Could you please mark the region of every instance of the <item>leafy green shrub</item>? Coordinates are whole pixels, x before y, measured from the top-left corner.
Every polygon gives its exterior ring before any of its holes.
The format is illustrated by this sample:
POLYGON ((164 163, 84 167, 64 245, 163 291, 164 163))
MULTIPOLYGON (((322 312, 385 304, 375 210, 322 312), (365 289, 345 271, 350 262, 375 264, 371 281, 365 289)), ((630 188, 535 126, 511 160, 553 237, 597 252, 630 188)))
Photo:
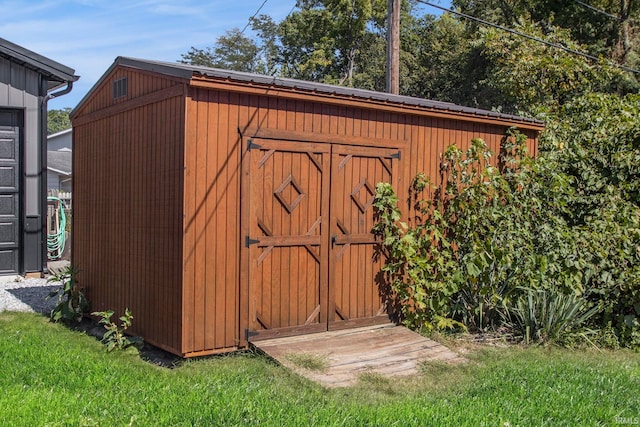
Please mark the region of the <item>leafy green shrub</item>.
POLYGON ((120 326, 110 320, 114 313, 112 310, 91 313, 92 315, 100 317, 99 323, 104 325, 106 331, 103 336, 102 341, 107 347, 107 351, 109 352, 115 349, 124 350, 132 346, 140 347, 142 343, 142 339, 139 337, 130 337, 125 335, 125 331, 131 326, 132 322, 133 316, 130 310, 127 307, 124 315, 119 318, 121 322, 120 326))
POLYGON ((640 119, 640 95, 621 96, 592 94, 566 104, 549 124, 540 142, 544 158, 553 164, 555 169, 569 177, 574 193, 569 199, 567 221, 571 228, 576 251, 572 260, 578 264, 583 275, 584 293, 590 301, 602 305, 604 311, 594 320, 599 324, 612 326, 623 346, 640 347, 640 299, 640 119))
MULTIPOLYGON (((461 324, 472 330, 483 330, 500 325, 519 307, 523 317, 525 304, 534 310, 556 311, 556 316, 575 317, 584 310, 591 312, 584 325, 595 331, 608 324, 615 336, 601 336, 604 342, 640 349, 640 166, 640 96, 589 95, 566 104, 560 113, 550 115, 548 128, 541 140, 541 153, 538 159, 531 159, 525 151, 525 137, 512 130, 504 137, 496 168, 488 164, 492 155, 481 140, 474 140, 466 153, 454 146, 448 148, 441 159, 441 185, 433 190, 434 198, 424 199, 422 191, 430 185, 420 173, 411 186, 410 202, 414 210, 407 213, 414 221, 411 227, 401 221, 397 197, 390 185, 380 184, 377 189, 378 222, 373 231, 381 235, 386 263, 383 270, 396 293, 402 320, 409 326, 433 328, 452 327, 461 324), (581 308, 576 312, 551 303, 557 293, 581 308), (595 313, 587 307, 600 307, 595 313)), ((570 340, 575 327, 560 327, 561 321, 555 316, 558 335, 549 327, 536 327, 542 335, 531 338, 557 341, 570 340)))
POLYGON ((415 227, 399 221, 401 214, 397 207, 397 197, 389 184, 378 184, 375 204, 378 222, 373 230, 382 237, 386 260, 383 270, 397 295, 403 320, 408 326, 434 328, 463 326, 475 330, 483 330, 500 324, 511 302, 517 295, 521 287, 560 287, 568 292, 582 292, 578 268, 559 268, 557 264, 564 261, 573 250, 563 216, 568 183, 562 174, 549 174, 546 164, 531 161, 525 150, 526 137, 511 130, 504 139, 498 161, 499 169, 488 164, 492 155, 483 140, 475 139, 466 153, 454 146, 447 148, 441 162, 442 185, 434 190, 434 199, 423 200, 422 193, 429 185, 421 173, 413 181, 410 197, 415 209, 415 227))
MULTIPOLYGON (((412 327, 443 328, 457 326, 448 315, 449 302, 458 287, 451 279, 456 265, 453 250, 449 241, 440 231, 442 218, 435 212, 429 221, 422 222, 418 227, 411 229, 403 222, 399 222, 400 212, 397 207, 398 198, 390 184, 378 183, 374 204, 378 221, 374 228, 375 233, 382 236, 386 262, 382 269, 387 276, 395 293, 397 301, 397 314, 404 323, 412 327)), ((427 214, 429 205, 422 209, 427 214)), ((414 187, 423 185, 416 181, 414 187)))
POLYGON ((50 277, 46 282, 60 284, 59 288, 49 293, 47 299, 57 297, 57 303, 50 313, 50 319, 55 322, 61 321, 80 321, 83 314, 89 311, 90 304, 83 293, 78 286, 76 278, 78 271, 75 267, 70 265, 50 277))

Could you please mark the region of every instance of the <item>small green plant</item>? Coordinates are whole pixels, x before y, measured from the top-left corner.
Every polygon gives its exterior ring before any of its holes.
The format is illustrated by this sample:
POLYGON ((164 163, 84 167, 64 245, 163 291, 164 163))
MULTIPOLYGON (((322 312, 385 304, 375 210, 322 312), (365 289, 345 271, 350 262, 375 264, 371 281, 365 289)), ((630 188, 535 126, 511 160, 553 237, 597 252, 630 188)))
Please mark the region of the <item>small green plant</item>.
POLYGON ((620 350, 620 341, 618 337, 614 328, 609 324, 602 328, 594 338, 595 343, 599 347, 606 348, 612 350, 620 350))
POLYGON ((327 370, 329 366, 329 362, 322 356, 316 354, 308 353, 290 353, 284 357, 297 367, 312 371, 317 371, 322 372, 327 370))
POLYGON ((55 322, 61 321, 80 321, 83 314, 89 311, 90 305, 85 296, 78 286, 76 277, 79 271, 74 267, 70 265, 56 273, 47 280, 47 283, 55 283, 60 284, 59 288, 49 293, 46 299, 57 297, 57 303, 50 313, 50 319, 55 322))
POLYGON ((124 350, 132 346, 139 347, 142 343, 142 339, 139 337, 130 337, 125 335, 125 331, 131 326, 132 322, 133 316, 130 310, 126 307, 125 314, 119 318, 121 322, 120 327, 114 322, 110 320, 114 313, 115 312, 111 310, 99 312, 91 312, 92 315, 100 317, 99 323, 104 325, 106 331, 103 336, 102 341, 107 347, 107 351, 109 352, 115 349, 124 350))

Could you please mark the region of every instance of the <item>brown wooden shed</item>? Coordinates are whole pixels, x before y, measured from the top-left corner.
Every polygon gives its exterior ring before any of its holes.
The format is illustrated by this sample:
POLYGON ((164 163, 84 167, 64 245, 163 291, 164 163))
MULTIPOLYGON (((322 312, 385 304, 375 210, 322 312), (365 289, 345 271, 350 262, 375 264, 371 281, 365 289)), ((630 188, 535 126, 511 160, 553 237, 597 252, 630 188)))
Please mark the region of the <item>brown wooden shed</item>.
POLYGON ((73 112, 73 264, 81 270, 79 280, 95 310, 131 308, 134 318, 132 331, 154 345, 182 356, 204 355, 244 348, 250 340, 388 322, 376 280, 381 262, 374 260, 372 201, 376 182, 393 182, 404 200, 410 179, 421 170, 437 183, 439 156, 450 143, 466 148, 473 137, 482 137, 496 153, 507 128, 515 125, 528 136, 528 148, 535 154, 542 122, 439 102, 342 87, 179 64, 119 57, 73 112))

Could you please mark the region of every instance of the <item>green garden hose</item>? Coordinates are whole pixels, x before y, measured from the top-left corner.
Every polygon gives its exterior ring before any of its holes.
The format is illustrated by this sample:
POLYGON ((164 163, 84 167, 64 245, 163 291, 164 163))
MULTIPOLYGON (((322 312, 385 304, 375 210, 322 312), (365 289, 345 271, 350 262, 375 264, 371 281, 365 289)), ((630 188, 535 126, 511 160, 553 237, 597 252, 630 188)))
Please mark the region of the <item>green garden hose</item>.
POLYGON ((58 202, 60 208, 59 209, 57 233, 47 234, 47 242, 48 258, 52 260, 60 259, 64 250, 66 239, 65 228, 66 230, 66 218, 64 206, 64 202, 57 197, 49 196, 46 200, 51 201, 58 202))

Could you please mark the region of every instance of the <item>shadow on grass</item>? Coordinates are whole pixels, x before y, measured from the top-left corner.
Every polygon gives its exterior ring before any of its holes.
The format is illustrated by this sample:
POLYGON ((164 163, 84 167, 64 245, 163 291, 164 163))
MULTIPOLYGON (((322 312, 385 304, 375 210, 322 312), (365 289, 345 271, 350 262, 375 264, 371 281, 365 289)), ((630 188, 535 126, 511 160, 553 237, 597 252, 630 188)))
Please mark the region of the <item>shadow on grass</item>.
MULTIPOLYGON (((58 297, 46 298, 52 292, 60 288, 58 284, 50 286, 24 287, 18 287, 5 290, 26 305, 28 305, 34 312, 49 318, 52 310, 58 303, 58 297)), ((139 350, 140 357, 147 362, 155 365, 167 368, 174 368, 180 366, 184 360, 183 358, 158 348, 145 342, 139 350)), ((71 330, 83 333, 96 339, 101 341, 106 331, 104 327, 91 317, 87 315, 78 322, 68 321, 59 323, 71 330)))
MULTIPOLYGON (((145 342, 137 350, 141 359, 156 366, 172 369, 180 366, 186 360, 181 357, 161 349, 145 342)), ((87 315, 79 322, 77 323, 65 323, 66 326, 73 330, 83 332, 101 342, 106 331, 105 326, 87 315)), ((135 351, 133 347, 123 351, 135 351)))

